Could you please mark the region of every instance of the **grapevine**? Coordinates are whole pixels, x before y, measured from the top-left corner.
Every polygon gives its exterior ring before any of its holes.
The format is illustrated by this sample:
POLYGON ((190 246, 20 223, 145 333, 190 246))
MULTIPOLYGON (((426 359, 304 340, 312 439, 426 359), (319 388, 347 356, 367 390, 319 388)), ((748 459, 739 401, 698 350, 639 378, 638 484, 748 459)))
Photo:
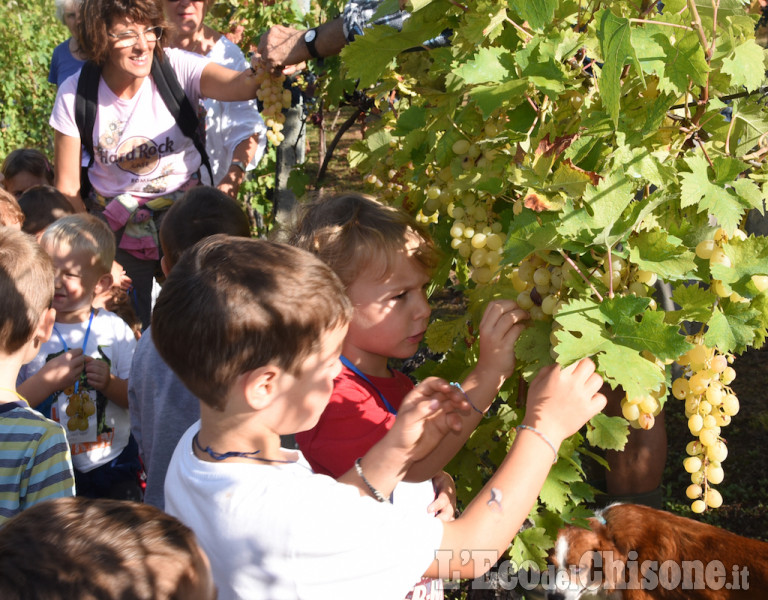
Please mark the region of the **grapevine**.
MULTIPOLYGON (((541 561, 542 537, 554 514, 578 522, 581 506, 595 498, 586 486, 580 485, 589 446, 621 451, 631 427, 650 429, 665 406, 685 412, 696 437, 684 468, 692 474, 692 510, 718 507, 724 500, 715 488, 722 479, 727 446, 723 431, 739 402, 728 386, 735 375, 729 361, 749 348, 762 346, 768 331, 768 240, 745 233, 743 225, 749 209, 762 209, 768 193, 768 111, 755 93, 764 85, 764 51, 754 41, 754 20, 738 0, 709 3, 681 0, 663 3, 549 3, 545 5, 482 0, 471 5, 432 0, 417 3, 400 39, 385 27, 374 27, 344 50, 347 71, 377 101, 378 117, 349 155, 375 195, 413 212, 441 244, 445 258, 435 277, 438 286, 450 272, 466 295, 468 317, 436 320, 424 336, 432 350, 446 353, 442 362, 424 365, 417 375, 456 376, 476 361, 477 342, 467 321, 476 322, 489 298, 514 298, 533 318, 516 347, 520 379, 527 382, 552 361, 566 365, 589 355, 610 388, 622 391, 622 417, 599 416, 568 442, 531 516, 536 525, 513 543, 512 558, 541 561), (405 53, 413 39, 429 39, 447 25, 454 31, 451 48, 405 53), (665 300, 655 290, 662 284, 672 292, 665 300), (685 369, 673 382, 674 361, 685 369)), ((513 439, 506 433, 524 417, 514 377, 502 390, 503 403, 452 464, 466 499, 483 483, 472 473, 479 455, 486 464, 496 464, 513 439)))

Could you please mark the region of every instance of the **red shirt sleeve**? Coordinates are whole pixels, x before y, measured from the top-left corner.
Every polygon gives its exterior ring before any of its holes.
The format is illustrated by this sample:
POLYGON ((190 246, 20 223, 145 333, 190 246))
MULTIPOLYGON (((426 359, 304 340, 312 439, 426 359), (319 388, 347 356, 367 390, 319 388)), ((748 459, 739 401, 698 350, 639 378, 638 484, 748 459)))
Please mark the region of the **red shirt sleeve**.
POLYGON ((338 478, 352 468, 356 459, 362 456, 387 433, 394 423, 395 416, 386 409, 377 391, 381 392, 394 407, 399 408, 403 398, 413 387, 409 377, 395 370, 392 378, 371 378, 373 386, 345 367, 334 382, 334 389, 328 405, 314 428, 295 436, 301 450, 315 472, 338 478))

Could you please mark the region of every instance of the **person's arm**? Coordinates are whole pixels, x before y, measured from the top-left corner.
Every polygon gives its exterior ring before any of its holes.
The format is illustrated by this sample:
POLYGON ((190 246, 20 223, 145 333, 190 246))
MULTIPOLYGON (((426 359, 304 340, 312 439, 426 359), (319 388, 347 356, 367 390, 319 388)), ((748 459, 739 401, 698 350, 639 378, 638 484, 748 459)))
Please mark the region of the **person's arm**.
POLYGON ((63 353, 47 362, 41 369, 18 385, 17 390, 28 402, 31 407, 36 407, 52 394, 75 384, 82 372, 85 364, 82 348, 74 348, 63 353))
POLYGON ((54 129, 54 160, 55 172, 54 185, 68 200, 76 212, 85 212, 86 208, 80 195, 81 142, 80 138, 66 135, 54 129))
POLYGON ((428 378, 414 388, 405 398, 392 429, 361 458, 359 465, 362 471, 362 476, 355 467, 351 469, 336 480, 358 487, 362 495, 375 496, 373 488, 384 498, 388 498, 396 486, 403 478, 410 465, 430 452, 446 434, 460 427, 459 411, 466 412, 470 409, 461 393, 441 378, 428 378))
POLYGON ((514 345, 525 327, 525 322, 529 317, 528 313, 518 307, 516 303, 510 300, 499 300, 488 304, 479 325, 479 356, 477 364, 461 384, 474 409, 462 419, 461 431, 453 435, 447 435, 434 450, 424 459, 412 465, 406 476, 407 481, 423 481, 434 477, 436 473, 440 472, 463 446, 495 399, 503 383, 513 373, 515 365, 514 345))
POLYGON ((128 408, 128 380, 120 378, 110 372, 110 366, 106 361, 86 356, 85 361, 85 370, 88 383, 95 389, 103 393, 107 398, 123 408, 128 408))
POLYGON ((235 148, 229 169, 224 177, 218 184, 218 189, 236 199, 239 189, 245 178, 246 172, 244 169, 248 166, 258 150, 259 144, 259 133, 255 133, 254 135, 241 141, 235 148))
POLYGON ((444 524, 442 543, 435 560, 425 573, 428 578, 475 578, 487 571, 506 550, 530 511, 542 487, 562 441, 577 431, 588 420, 603 409, 607 398, 598 392, 604 380, 595 372, 594 363, 589 359, 585 359, 562 370, 558 365, 545 366, 531 384, 523 425, 529 428, 519 429, 509 453, 493 476, 458 519, 444 524), (489 561, 489 550, 496 557, 489 561))
MULTIPOLYGON (((257 53, 270 69, 279 69, 287 66, 296 65, 314 58, 310 53, 304 38, 308 30, 276 25, 260 38, 257 53)), ((314 42, 316 51, 319 57, 327 57, 339 54, 347 42, 343 30, 343 21, 340 17, 316 27, 316 36, 314 42)))

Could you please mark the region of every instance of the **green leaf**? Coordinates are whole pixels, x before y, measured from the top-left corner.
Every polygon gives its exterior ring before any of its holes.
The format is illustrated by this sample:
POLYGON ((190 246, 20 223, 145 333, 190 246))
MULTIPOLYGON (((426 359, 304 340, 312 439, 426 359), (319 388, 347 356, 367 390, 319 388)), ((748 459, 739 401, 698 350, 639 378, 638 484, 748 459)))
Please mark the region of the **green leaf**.
POLYGON ((765 79, 765 71, 764 64, 765 50, 751 38, 735 48, 734 53, 722 62, 722 72, 731 76, 731 86, 745 87, 749 91, 759 88, 765 79))
MULTIPOLYGON (((544 567, 547 554, 547 550, 553 546, 553 541, 547 534, 545 529, 540 527, 530 527, 518 533, 514 538, 509 552, 511 560, 520 567, 527 566, 532 562, 542 568, 544 567)), ((514 501, 513 498, 507 501, 514 501)))
POLYGON ((693 283, 689 285, 682 284, 674 288, 672 295, 672 300, 682 308, 678 313, 677 323, 687 320, 697 322, 706 322, 709 318, 712 312, 712 306, 714 301, 714 297, 712 291, 693 283))
POLYGON ((569 497, 570 488, 569 484, 575 481, 580 481, 581 478, 576 468, 568 462, 560 460, 550 469, 549 474, 540 492, 539 497, 548 509, 557 512, 562 512, 566 505, 569 497))
POLYGON ((600 412, 592 418, 588 424, 586 437, 590 444, 601 449, 622 451, 628 439, 629 430, 629 426, 627 421, 621 417, 610 417, 600 412))
POLYGON ((503 48, 480 48, 473 58, 452 71, 467 84, 478 84, 493 81, 500 81, 505 79, 509 76, 508 69, 500 62, 500 57, 509 53, 503 48))
POLYGON ((665 380, 665 375, 655 364, 642 357, 636 349, 614 343, 616 344, 606 344, 598 358, 598 368, 605 380, 613 386, 620 385, 629 396, 639 396, 647 394, 651 390, 657 389, 665 380))
POLYGON ((688 33, 678 38, 675 46, 666 52, 667 65, 665 71, 665 78, 670 81, 678 92, 684 92, 688 86, 689 79, 698 85, 702 86, 706 84, 706 75, 709 71, 709 66, 706 61, 704 51, 698 38, 695 33, 688 33))
POLYGON ((526 381, 530 381, 541 368, 554 362, 550 354, 549 335, 551 324, 544 321, 533 321, 522 333, 515 346, 515 354, 518 362, 522 367, 522 375, 526 381))
POLYGON ((578 210, 566 207, 563 211, 562 221, 557 229, 560 234, 567 238, 576 238, 582 235, 589 239, 600 238, 596 241, 602 241, 611 230, 612 225, 616 222, 633 199, 634 183, 622 173, 613 172, 595 186, 588 185, 583 198, 585 209, 578 210))
POLYGON ((768 275, 768 238, 760 236, 760 237, 751 236, 745 240, 734 239, 723 246, 723 250, 731 262, 731 266, 727 267, 723 265, 712 265, 710 269, 714 279, 719 279, 730 289, 745 297, 749 298, 756 295, 756 288, 749 286, 752 275, 768 275))
POLYGON ((716 311, 707 324, 708 328, 704 336, 705 343, 711 347, 716 347, 722 352, 728 352, 741 353, 754 341, 754 324, 749 323, 758 317, 758 312, 746 304, 731 302, 722 312, 716 311))
POLYGON ((694 254, 676 238, 663 231, 657 230, 646 232, 642 232, 629 240, 630 250, 630 260, 641 269, 656 273, 662 279, 668 281, 673 280, 688 279, 691 272, 695 271, 696 267, 694 260, 694 254))
POLYGON ((496 85, 479 86, 472 89, 469 95, 482 110, 484 119, 489 118, 493 112, 503 105, 510 108, 525 101, 523 93, 528 86, 527 82, 523 80, 517 79, 512 80, 496 85), (513 99, 517 99, 516 103, 513 99))
POLYGON ((713 184, 709 177, 709 164, 704 156, 697 154, 684 159, 691 172, 684 172, 680 174, 681 186, 681 208, 697 205, 697 212, 707 212, 716 218, 717 222, 727 230, 732 232, 739 224, 742 216, 745 211, 745 207, 739 200, 737 196, 731 194, 720 185, 713 184))
POLYGON ((514 0, 510 3, 517 13, 528 25, 534 31, 539 30, 552 23, 554 16, 554 12, 558 4, 557 0, 514 0))
POLYGON ((637 63, 631 40, 630 23, 627 19, 616 16, 610 10, 606 9, 595 14, 598 25, 597 33, 600 43, 600 50, 604 61, 599 78, 599 85, 604 106, 613 120, 614 125, 618 125, 620 109, 621 85, 621 73, 628 59, 633 59, 637 63))
POLYGON ((459 318, 450 320, 436 320, 430 323, 425 334, 425 342, 432 351, 439 353, 444 353, 450 351, 454 347, 456 339, 462 337, 462 338, 468 334, 468 327, 466 318, 460 316, 459 318))

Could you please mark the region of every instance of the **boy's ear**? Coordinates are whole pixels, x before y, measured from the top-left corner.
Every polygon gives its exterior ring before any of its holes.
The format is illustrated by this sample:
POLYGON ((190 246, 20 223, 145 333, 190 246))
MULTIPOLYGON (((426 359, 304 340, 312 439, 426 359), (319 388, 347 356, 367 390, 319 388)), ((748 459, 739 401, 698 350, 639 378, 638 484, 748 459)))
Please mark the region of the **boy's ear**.
POLYGON ((241 383, 246 401, 254 410, 260 410, 266 408, 273 400, 276 390, 276 386, 280 373, 280 368, 272 365, 267 365, 248 372, 242 375, 241 383))
POLYGON ((107 291, 112 287, 113 283, 113 277, 111 273, 106 273, 99 278, 94 289, 94 295, 99 295, 107 291))
POLYGON ((166 257, 166 255, 162 255, 160 263, 161 269, 163 273, 166 277, 169 275, 171 269, 171 265, 169 265, 169 263, 166 257))
POLYGON ((49 308, 44 310, 40 317, 37 328, 33 337, 41 343, 47 342, 52 333, 55 321, 56 311, 54 308, 49 308))

